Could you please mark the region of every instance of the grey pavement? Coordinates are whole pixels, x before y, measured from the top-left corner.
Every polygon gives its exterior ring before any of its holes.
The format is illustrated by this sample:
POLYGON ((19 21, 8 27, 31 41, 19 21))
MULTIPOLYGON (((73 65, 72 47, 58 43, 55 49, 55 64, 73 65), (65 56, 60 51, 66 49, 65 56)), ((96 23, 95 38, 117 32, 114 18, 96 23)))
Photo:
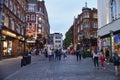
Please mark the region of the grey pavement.
MULTIPOLYGON (((20 56, 18 57, 5 59, 0 60, 0 80, 2 80, 8 76, 12 74, 20 69, 21 69, 21 62, 22 56, 20 56)), ((36 56, 32 56, 32 62, 34 62, 38 59, 36 59, 37 57, 36 56)))
POLYGON ((2 59, 0 62, 0 80, 2 80, 9 75, 13 73, 21 68, 20 61, 22 57, 20 55, 19 57, 6 59, 2 59))
POLYGON ((34 61, 32 61, 32 64, 26 66, 21 68, 21 69, 10 75, 3 80, 120 80, 120 77, 115 75, 114 72, 113 68, 111 66, 112 70, 108 69, 108 64, 106 68, 107 69, 100 69, 102 68, 98 69, 94 68, 93 63, 91 59, 91 58, 82 59, 82 60, 77 62, 76 60, 76 56, 72 56, 70 55, 65 59, 60 60, 62 61, 53 61, 49 62, 48 59, 47 59, 42 56, 41 58, 40 56, 34 57, 34 61))

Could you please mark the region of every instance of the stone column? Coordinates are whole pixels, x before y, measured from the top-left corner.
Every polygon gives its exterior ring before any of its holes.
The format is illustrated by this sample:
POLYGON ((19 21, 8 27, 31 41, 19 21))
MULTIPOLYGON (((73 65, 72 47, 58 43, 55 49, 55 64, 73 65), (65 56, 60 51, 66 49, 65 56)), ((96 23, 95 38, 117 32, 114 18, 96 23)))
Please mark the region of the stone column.
POLYGON ((112 29, 110 32, 110 49, 111 57, 113 55, 114 49, 114 37, 112 29))

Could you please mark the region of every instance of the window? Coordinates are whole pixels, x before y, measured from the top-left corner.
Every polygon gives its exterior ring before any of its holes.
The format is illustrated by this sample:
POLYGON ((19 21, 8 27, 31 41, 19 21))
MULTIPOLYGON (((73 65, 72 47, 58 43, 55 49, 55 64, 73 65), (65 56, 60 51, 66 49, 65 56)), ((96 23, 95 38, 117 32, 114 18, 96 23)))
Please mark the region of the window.
POLYGON ((21 18, 20 11, 18 11, 18 17, 21 18))
POLYGON ((93 18, 97 18, 97 13, 94 13, 93 16, 93 18))
POLYGON ((13 3, 12 5, 12 0, 10 0, 10 9, 12 12, 12 7, 13 3))
POLYGON ((94 36, 96 37, 97 36, 97 32, 94 32, 94 36))
POLYGON ((98 23, 96 22, 94 22, 94 28, 98 28, 98 23))
POLYGON ((35 8, 36 6, 32 4, 30 5, 28 5, 28 11, 30 12, 34 12, 35 10, 35 8))
POLYGON ((30 15, 27 15, 27 20, 30 20, 30 15))
POLYGON ((89 22, 85 22, 83 26, 85 27, 83 28, 88 28, 89 26, 89 22))
POLYGON ((4 16, 4 26, 9 27, 9 20, 8 16, 4 16))
POLYGON ((80 40, 80 37, 78 35, 78 40, 80 40))
POLYGON ((111 17, 112 21, 113 20, 116 18, 116 1, 115 0, 111 0, 110 5, 111 17))
POLYGON ((24 28, 21 30, 21 34, 24 35, 24 28))
POLYGON ((16 5, 14 5, 14 14, 16 14, 16 5))
POLYGON ((89 18, 89 14, 90 13, 87 12, 83 13, 83 18, 89 18))
POLYGON ((82 17, 80 19, 82 22, 82 17))
POLYGON ((12 20, 11 22, 12 30, 14 30, 14 21, 12 20))
POLYGON ((8 8, 8 0, 5 0, 5 4, 8 8))
POLYGON ((31 20, 35 20, 35 15, 32 15, 31 20))
POLYGON ((79 27, 78 28, 78 32, 80 32, 79 27))
POLYGON ((20 32, 20 30, 21 26, 19 25, 18 24, 16 30, 19 34, 20 32))
POLYGON ((81 30, 83 30, 83 25, 81 25, 81 30))

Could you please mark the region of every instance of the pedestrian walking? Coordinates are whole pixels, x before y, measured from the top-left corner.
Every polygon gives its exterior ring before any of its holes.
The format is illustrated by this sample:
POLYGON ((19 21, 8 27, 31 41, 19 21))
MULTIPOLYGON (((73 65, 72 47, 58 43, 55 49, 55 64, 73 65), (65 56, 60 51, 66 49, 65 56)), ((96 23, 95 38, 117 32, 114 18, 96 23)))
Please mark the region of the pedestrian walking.
POLYGON ((115 50, 113 58, 113 62, 115 69, 115 74, 118 75, 120 63, 120 57, 118 56, 118 52, 116 51, 115 50))
POLYGON ((98 59, 99 59, 99 55, 93 51, 92 51, 94 64, 95 68, 97 68, 95 67, 99 68, 99 64, 98 59))
POLYGON ((59 62, 61 59, 62 51, 61 47, 58 51, 59 62))
POLYGON ((103 52, 101 51, 100 59, 101 61, 101 65, 102 69, 105 69, 105 56, 103 52))
POLYGON ((109 64, 110 52, 108 47, 106 50, 105 57, 106 55, 106 60, 107 64, 109 64))
POLYGON ((68 52, 65 50, 62 51, 63 55, 64 60, 67 56, 66 53, 68 52))
POLYGON ((52 50, 50 50, 52 49, 48 50, 49 61, 51 61, 52 55, 52 50))
POLYGON ((80 60, 81 60, 82 52, 82 48, 81 48, 76 51, 76 55, 77 61, 80 60))
POLYGON ((53 47, 51 50, 51 60, 54 60, 54 55, 55 53, 53 47))
POLYGON ((48 56, 48 52, 47 49, 45 49, 44 54, 44 55, 47 59, 48 56))
POLYGON ((58 48, 57 50, 56 48, 55 53, 55 60, 59 60, 58 48))

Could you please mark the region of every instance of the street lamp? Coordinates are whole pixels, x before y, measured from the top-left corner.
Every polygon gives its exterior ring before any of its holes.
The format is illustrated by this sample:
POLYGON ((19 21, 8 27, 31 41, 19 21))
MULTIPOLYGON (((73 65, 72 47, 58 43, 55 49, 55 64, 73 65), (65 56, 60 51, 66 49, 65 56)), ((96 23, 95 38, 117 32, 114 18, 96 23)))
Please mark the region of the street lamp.
POLYGON ((25 20, 23 23, 24 25, 23 30, 24 28, 24 53, 23 56, 26 52, 26 28, 27 24, 25 20))
POLYGON ((2 17, 3 5, 3 0, 0 0, 0 59, 2 59, 2 25, 3 27, 2 22, 2 17))

